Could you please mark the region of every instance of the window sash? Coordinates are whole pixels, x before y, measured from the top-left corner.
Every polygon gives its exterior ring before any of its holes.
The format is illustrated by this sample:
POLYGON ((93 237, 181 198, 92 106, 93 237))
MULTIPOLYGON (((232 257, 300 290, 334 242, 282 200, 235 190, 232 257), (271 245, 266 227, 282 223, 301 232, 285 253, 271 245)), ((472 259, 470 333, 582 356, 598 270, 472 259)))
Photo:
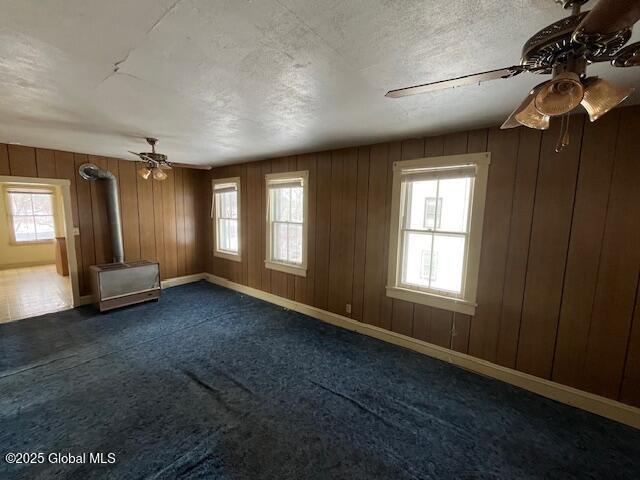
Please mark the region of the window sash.
POLYGON ((236 189, 223 192, 215 191, 216 214, 219 219, 220 218, 237 219, 238 215, 238 202, 239 202, 236 189), (234 202, 225 194, 229 193, 236 193, 235 200, 235 208, 229 208, 230 212, 235 210, 235 217, 233 214, 227 215, 224 214, 223 202, 234 202))
MULTIPOLYGON (((402 176, 401 181, 401 202, 399 238, 399 250, 401 254, 397 262, 397 276, 396 285, 400 287, 431 294, 459 299, 465 298, 466 278, 469 244, 469 236, 473 195, 469 195, 466 208, 467 212, 465 231, 448 231, 440 229, 442 214, 442 198, 440 194, 440 181, 448 179, 474 178, 469 169, 449 169, 445 175, 433 177, 432 172, 416 174, 402 176), (463 263, 460 292, 431 287, 431 277, 427 286, 406 282, 408 251, 408 233, 425 234, 431 235, 430 256, 430 264, 433 269, 435 251, 434 244, 437 236, 449 237, 453 236, 464 238, 463 263), (412 209, 412 188, 414 182, 426 181, 436 181, 436 191, 434 197, 425 197, 425 224, 428 214, 427 209, 428 201, 435 199, 434 212, 434 223, 433 228, 413 228, 409 227, 412 209)), ((473 191, 473 182, 470 189, 473 191)), ((475 172, 475 165, 472 170, 475 172)))
POLYGON ((9 188, 7 191, 7 197, 9 205, 10 219, 13 241, 19 243, 41 242, 55 240, 56 234, 54 196, 53 192, 36 189, 31 189, 9 188), (28 195, 30 207, 28 212, 21 213, 16 213, 15 206, 15 199, 14 195, 28 195), (46 207, 47 213, 36 213, 34 205, 34 196, 45 196, 48 201, 46 207), (17 231, 19 223, 32 225, 28 233, 29 237, 25 239, 25 234, 17 231), (41 226, 41 222, 46 219, 50 221, 45 223, 52 225, 51 230, 42 231, 41 226))
MULTIPOLYGON (((278 258, 277 251, 278 246, 275 241, 276 235, 276 230, 279 225, 285 225, 287 228, 287 240, 290 239, 290 232, 291 226, 300 227, 304 228, 304 224, 302 222, 282 221, 272 221, 271 234, 273 240, 271 243, 271 255, 272 261, 294 266, 301 266, 303 262, 302 255, 300 261, 295 261, 291 259, 291 253, 289 248, 290 244, 289 241, 285 242, 286 258, 278 258)), ((302 237, 301 242, 305 241, 302 237)))
POLYGON ((229 233, 226 237, 219 233, 216 237, 216 246, 217 250, 224 253, 233 254, 237 254, 239 247, 238 224, 237 219, 233 218, 228 218, 220 217, 217 221, 217 231, 220 232, 223 230, 222 224, 226 222, 229 227, 225 230, 229 233), (231 245, 232 241, 231 230, 231 225, 234 225, 236 230, 236 243, 237 241, 236 249, 230 248, 232 247, 226 248, 222 245, 225 244, 231 245))
POLYGON ((464 233, 455 232, 451 233, 417 230, 413 229, 402 229, 400 233, 400 251, 402 251, 402 256, 399 260, 397 285, 401 287, 442 296, 456 298, 464 298, 465 290, 465 277, 469 244, 469 235, 464 233), (409 245, 408 238, 408 233, 417 233, 423 235, 431 235, 431 243, 429 248, 431 268, 439 262, 434 262, 434 257, 437 255, 434 247, 436 236, 447 237, 456 236, 464 238, 463 263, 461 285, 461 291, 458 292, 430 286, 433 280, 433 270, 429 279, 429 286, 412 283, 405 280, 408 266, 408 249, 409 245))
MULTIPOLYGON (((454 231, 444 230, 440 228, 442 220, 442 202, 443 198, 440 195, 439 186, 440 182, 437 180, 437 184, 435 197, 425 197, 425 207, 423 228, 410 227, 410 213, 413 207, 412 202, 412 194, 413 182, 406 182, 401 184, 401 196, 404 200, 402 203, 402 209, 400 213, 401 223, 401 229, 426 232, 435 232, 453 234, 465 234, 469 232, 471 221, 471 209, 473 201, 473 194, 471 194, 467 200, 467 215, 465 229, 461 231, 454 231), (427 209, 427 204, 429 200, 435 200, 434 211, 435 215, 429 215, 427 209), (431 228, 426 225, 427 216, 432 216, 434 219, 434 228, 431 228)), ((470 177, 454 177, 450 179, 465 178, 470 177)), ((473 182, 470 189, 473 193, 473 182)), ((425 180, 416 180, 420 182, 425 180)))

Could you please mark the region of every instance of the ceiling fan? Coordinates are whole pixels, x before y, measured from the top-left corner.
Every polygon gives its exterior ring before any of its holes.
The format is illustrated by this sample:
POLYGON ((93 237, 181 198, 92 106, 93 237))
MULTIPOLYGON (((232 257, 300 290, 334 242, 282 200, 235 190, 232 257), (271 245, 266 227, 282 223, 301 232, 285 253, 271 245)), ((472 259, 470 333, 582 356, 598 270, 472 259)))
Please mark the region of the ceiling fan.
POLYGON ((128 152, 141 158, 143 164, 137 169, 138 174, 145 180, 153 176, 154 179, 161 181, 166 179, 167 175, 163 170, 171 169, 172 165, 164 154, 156 153, 155 146, 158 141, 156 138, 146 138, 147 143, 151 146, 152 151, 138 153, 131 151, 128 152))
POLYGON ((569 144, 569 114, 581 104, 593 122, 622 102, 634 92, 633 88, 618 87, 599 77, 588 77, 586 73, 587 65, 596 62, 610 62, 613 67, 625 67, 640 66, 640 41, 624 47, 631 37, 632 26, 640 19, 640 0, 600 0, 591 11, 581 12, 581 6, 589 0, 554 0, 566 9, 571 9, 571 15, 551 24, 534 35, 525 43, 520 64, 504 68, 456 78, 389 91, 385 96, 394 98, 477 84, 491 80, 511 78, 524 72, 539 74, 552 74, 552 78, 535 86, 524 100, 505 121, 501 128, 506 129, 521 126, 542 130, 548 129, 551 117, 562 117, 561 135, 556 148, 557 153, 569 144))

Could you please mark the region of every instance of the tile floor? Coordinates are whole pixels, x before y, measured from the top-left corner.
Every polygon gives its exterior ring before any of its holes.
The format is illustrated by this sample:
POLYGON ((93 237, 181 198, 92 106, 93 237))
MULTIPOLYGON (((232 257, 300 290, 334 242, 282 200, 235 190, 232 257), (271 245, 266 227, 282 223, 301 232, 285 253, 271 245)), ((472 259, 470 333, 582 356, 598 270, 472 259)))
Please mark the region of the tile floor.
POLYGON ((5 270, 0 270, 0 323, 3 323, 48 313, 72 308, 72 296, 70 278, 58 275, 54 265, 39 266, 5 270))

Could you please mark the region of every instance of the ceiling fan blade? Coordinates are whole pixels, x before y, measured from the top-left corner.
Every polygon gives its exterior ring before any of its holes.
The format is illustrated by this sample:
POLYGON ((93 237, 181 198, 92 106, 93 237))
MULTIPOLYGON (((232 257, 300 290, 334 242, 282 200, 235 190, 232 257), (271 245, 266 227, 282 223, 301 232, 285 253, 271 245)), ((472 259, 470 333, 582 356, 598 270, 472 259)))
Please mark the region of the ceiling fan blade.
POLYGON ((608 35, 632 27, 640 18, 640 3, 636 0, 600 0, 577 27, 576 31, 588 37, 594 35, 608 35))
POLYGON ((127 151, 130 153, 140 158, 140 161, 148 163, 154 165, 152 166, 157 166, 157 162, 143 153, 135 153, 137 152, 127 151))
POLYGON ((520 66, 513 66, 500 69, 469 75, 452 79, 398 89, 387 92, 386 97, 397 98, 412 95, 421 94, 434 91, 478 84, 488 81, 503 78, 510 78, 524 71, 524 67, 520 66))
POLYGON ((182 163, 171 162, 171 165, 175 167, 187 168, 205 170, 211 170, 212 168, 211 166, 205 165, 192 164, 182 163))

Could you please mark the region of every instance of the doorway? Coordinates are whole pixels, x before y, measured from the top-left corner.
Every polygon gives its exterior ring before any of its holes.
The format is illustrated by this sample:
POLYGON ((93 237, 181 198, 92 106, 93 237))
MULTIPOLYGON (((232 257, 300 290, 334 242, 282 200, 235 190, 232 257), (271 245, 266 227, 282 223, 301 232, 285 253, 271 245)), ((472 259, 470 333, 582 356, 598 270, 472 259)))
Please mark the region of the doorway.
POLYGON ((69 190, 70 180, 0 176, 0 323, 8 322, 73 308, 79 301, 74 236, 75 232, 72 222, 69 190))

